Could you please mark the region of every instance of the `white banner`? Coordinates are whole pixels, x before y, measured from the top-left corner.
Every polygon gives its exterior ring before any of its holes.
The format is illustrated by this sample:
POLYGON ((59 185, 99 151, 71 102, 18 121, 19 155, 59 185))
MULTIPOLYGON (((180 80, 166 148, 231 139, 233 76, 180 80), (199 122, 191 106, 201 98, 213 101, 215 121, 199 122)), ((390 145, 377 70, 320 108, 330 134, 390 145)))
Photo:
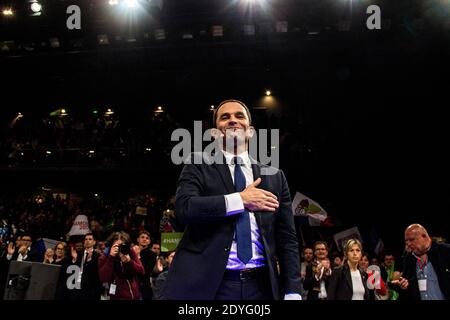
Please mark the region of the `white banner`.
POLYGON ((71 229, 69 232, 69 236, 78 235, 84 235, 90 232, 89 227, 88 219, 86 215, 78 215, 75 219, 71 229))

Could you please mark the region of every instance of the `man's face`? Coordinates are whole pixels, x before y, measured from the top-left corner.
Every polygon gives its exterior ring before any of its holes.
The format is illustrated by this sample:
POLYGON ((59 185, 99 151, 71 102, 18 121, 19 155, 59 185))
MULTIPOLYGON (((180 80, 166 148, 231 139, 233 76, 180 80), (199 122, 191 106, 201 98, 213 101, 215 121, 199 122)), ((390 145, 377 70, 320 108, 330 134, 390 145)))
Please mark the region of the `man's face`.
POLYGON ((151 249, 155 254, 160 255, 160 245, 158 244, 153 244, 151 249))
POLYGON ((384 259, 384 265, 387 267, 391 267, 394 263, 394 256, 392 255, 386 255, 384 259))
POLYGON ((312 261, 314 256, 313 255, 313 250, 310 248, 308 248, 304 250, 304 258, 306 262, 310 262, 312 261))
POLYGON ((360 259, 359 264, 360 268, 364 270, 365 272, 368 269, 369 265, 369 260, 367 256, 362 256, 361 261, 360 259))
POLYGON ((96 242, 94 239, 95 238, 91 235, 87 235, 86 237, 85 235, 84 244, 84 248, 87 249, 93 248, 96 242))
POLYGON ((27 248, 31 246, 32 242, 32 241, 31 237, 27 236, 23 236, 20 241, 21 242, 19 242, 21 246, 26 246, 27 248))
POLYGON ((418 230, 413 230, 415 229, 405 232, 405 240, 406 250, 409 251, 413 252, 417 255, 422 255, 426 252, 429 245, 429 242, 427 237, 423 236, 423 234, 418 230))
POLYGON ((141 234, 138 238, 138 244, 143 248, 147 248, 149 246, 150 242, 150 237, 146 234, 141 234))
POLYGON ((319 244, 315 246, 315 255, 318 260, 320 260, 325 259, 328 255, 328 250, 327 250, 325 245, 323 244, 319 244))
POLYGON ((247 137, 250 133, 249 129, 254 127, 250 126, 248 115, 245 108, 240 104, 236 102, 228 102, 221 106, 217 113, 216 123, 216 127, 224 136, 225 141, 231 142, 236 141, 236 143, 245 143, 247 137))

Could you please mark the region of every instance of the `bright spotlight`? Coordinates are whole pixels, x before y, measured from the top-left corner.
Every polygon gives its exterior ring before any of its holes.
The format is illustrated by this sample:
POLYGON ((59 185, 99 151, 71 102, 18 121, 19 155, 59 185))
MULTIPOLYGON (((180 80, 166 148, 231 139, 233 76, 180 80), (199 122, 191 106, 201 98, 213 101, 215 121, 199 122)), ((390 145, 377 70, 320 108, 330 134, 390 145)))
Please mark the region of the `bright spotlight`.
POLYGON ((118 5, 119 1, 118 3, 118 0, 109 0, 109 5, 113 6, 118 5))
POLYGON ((12 8, 6 8, 2 10, 3 15, 7 16, 11 16, 13 15, 13 11, 12 8))
POLYGON ((41 12, 42 8, 42 5, 40 3, 36 2, 35 2, 31 4, 31 9, 34 13, 38 13, 41 12))
POLYGON ((272 93, 271 90, 266 90, 265 94, 267 95, 265 96, 271 96, 272 93))
POLYGON ((124 0, 124 4, 129 8, 136 8, 138 4, 138 0, 124 0))

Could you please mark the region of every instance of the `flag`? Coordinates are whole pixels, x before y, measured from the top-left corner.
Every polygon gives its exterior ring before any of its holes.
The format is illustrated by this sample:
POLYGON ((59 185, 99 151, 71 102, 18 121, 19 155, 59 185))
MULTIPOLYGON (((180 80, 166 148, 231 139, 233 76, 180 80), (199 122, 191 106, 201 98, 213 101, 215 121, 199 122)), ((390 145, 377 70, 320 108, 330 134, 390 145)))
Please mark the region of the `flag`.
POLYGON ((376 255, 379 256, 384 252, 384 243, 380 236, 378 234, 375 228, 372 228, 370 231, 369 236, 371 247, 376 255))
POLYGON ((362 238, 360 233, 358 227, 352 227, 354 228, 347 229, 334 235, 333 238, 338 248, 343 251, 343 249, 347 241, 351 239, 358 239, 362 244, 362 238))
POLYGON ((294 216, 300 217, 301 224, 307 224, 311 226, 319 226, 324 225, 324 222, 329 222, 329 219, 327 219, 327 213, 318 203, 306 196, 297 191, 292 203, 292 208, 294 216))

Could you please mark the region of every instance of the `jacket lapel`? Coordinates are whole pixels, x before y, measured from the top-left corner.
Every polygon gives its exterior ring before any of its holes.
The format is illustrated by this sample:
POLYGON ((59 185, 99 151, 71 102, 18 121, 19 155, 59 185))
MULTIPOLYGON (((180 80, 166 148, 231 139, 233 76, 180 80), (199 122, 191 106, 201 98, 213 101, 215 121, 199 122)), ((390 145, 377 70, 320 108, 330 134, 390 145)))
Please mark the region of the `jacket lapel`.
POLYGON ((344 266, 345 270, 344 275, 345 275, 345 279, 349 288, 353 291, 353 288, 351 276, 351 272, 349 267, 347 263, 344 266))
POLYGON ((213 165, 218 171, 220 175, 228 194, 236 192, 235 191, 234 184, 232 179, 228 165, 226 164, 226 160, 224 156, 222 156, 223 158, 223 164, 219 164, 215 163, 213 165))

